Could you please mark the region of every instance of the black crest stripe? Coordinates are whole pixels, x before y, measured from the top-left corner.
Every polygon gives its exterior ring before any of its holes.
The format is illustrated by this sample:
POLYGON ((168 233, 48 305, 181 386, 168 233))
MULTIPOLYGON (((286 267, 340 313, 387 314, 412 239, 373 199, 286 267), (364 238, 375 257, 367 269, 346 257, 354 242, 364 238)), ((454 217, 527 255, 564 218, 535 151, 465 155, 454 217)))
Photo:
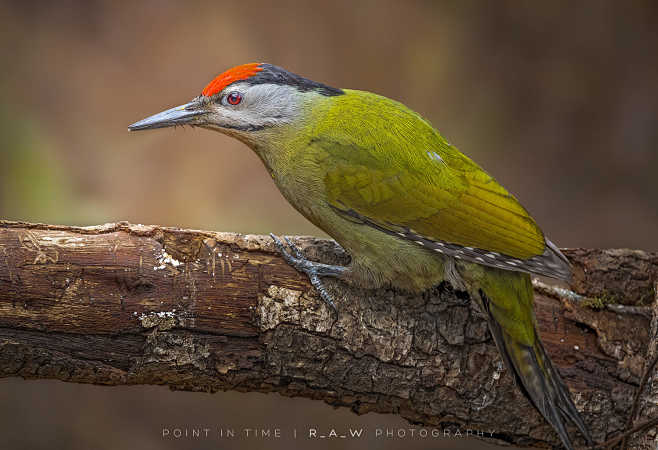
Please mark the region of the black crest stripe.
POLYGON ((279 67, 269 64, 264 63, 259 66, 263 69, 255 75, 245 81, 250 84, 263 84, 267 83, 292 86, 302 92, 315 91, 324 96, 334 96, 343 95, 345 92, 340 89, 328 86, 320 83, 289 72, 279 67))

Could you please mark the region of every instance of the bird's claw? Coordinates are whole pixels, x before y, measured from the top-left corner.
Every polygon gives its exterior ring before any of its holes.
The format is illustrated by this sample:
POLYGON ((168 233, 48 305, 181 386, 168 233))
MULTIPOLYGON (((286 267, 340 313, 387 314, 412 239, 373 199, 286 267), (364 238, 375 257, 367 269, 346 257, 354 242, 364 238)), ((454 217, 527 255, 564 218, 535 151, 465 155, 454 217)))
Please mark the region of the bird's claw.
POLYGON ((270 236, 273 240, 276 247, 288 264, 292 266, 297 270, 304 273, 308 276, 311 283, 317 291, 322 299, 331 309, 337 318, 338 311, 331 296, 325 287, 320 277, 323 276, 338 276, 344 272, 346 268, 339 266, 332 266, 311 261, 305 258, 300 249, 286 236, 283 237, 290 249, 290 253, 286 248, 282 241, 271 232, 270 236))
POLYGON ((292 251, 294 255, 297 259, 302 259, 304 258, 302 253, 298 246, 297 246, 293 243, 291 241, 288 237, 289 236, 284 236, 284 239, 292 251))
POLYGON ((310 272, 306 272, 310 279, 311 283, 319 293, 321 298, 330 308, 336 317, 338 317, 338 311, 336 306, 331 296, 327 291, 322 281, 316 273, 312 273, 310 272))
POLYGON ((300 250, 286 237, 284 237, 287 243, 290 247, 295 256, 291 255, 286 248, 282 241, 276 236, 272 233, 270 233, 270 237, 272 238, 277 249, 281 254, 286 261, 286 262, 300 271, 305 271, 302 263, 303 257, 300 250))

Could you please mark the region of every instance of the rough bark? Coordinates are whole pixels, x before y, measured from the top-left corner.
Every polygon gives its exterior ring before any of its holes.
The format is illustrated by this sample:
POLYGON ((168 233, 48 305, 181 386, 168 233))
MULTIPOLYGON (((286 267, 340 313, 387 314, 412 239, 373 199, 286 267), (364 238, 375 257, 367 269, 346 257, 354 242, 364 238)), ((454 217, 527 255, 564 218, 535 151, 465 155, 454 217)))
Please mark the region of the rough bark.
MULTIPOLYGON (((163 384, 175 389, 213 392, 223 390, 271 392, 319 399, 360 412, 395 413, 421 426, 480 430, 500 441, 522 446, 557 445, 556 435, 516 388, 511 375, 504 369, 480 311, 444 285, 417 297, 390 290, 367 291, 352 289, 336 281, 326 281, 340 311, 337 321, 316 295, 306 278, 280 259, 269 237, 176 229, 120 223, 84 228, 0 221, 0 377, 56 378, 64 381, 112 385, 163 384)), ((658 282, 658 255, 639 251, 565 249, 575 268, 574 290, 597 299, 577 303, 547 295, 546 289, 536 292, 536 311, 543 342, 570 389, 597 442, 623 430, 645 363, 656 324, 654 283, 658 282), (618 313, 604 307, 610 301, 641 308, 648 314, 618 313)), ((333 241, 305 237, 293 239, 310 258, 332 263, 346 263, 348 258, 333 241)), ((646 399, 655 405, 655 378, 646 399)))

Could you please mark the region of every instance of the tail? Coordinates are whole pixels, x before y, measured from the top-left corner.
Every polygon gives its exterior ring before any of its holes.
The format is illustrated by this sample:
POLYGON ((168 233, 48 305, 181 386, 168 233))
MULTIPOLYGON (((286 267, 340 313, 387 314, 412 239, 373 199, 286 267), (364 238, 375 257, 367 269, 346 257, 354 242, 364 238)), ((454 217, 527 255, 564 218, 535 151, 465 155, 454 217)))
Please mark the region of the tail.
POLYGON ((566 449, 573 449, 566 427, 567 419, 575 424, 591 446, 592 441, 588 429, 576 408, 565 385, 547 355, 537 333, 533 308, 533 293, 529 275, 516 272, 506 272, 493 269, 479 291, 483 306, 488 315, 489 326, 497 346, 508 368, 514 375, 524 394, 542 415, 553 426, 566 449))

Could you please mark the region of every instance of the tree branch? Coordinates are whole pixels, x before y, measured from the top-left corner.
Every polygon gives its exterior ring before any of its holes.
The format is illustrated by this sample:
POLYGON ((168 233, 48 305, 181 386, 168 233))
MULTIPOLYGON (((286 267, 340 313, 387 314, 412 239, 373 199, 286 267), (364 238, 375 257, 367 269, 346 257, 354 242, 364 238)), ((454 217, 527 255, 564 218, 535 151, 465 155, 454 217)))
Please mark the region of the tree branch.
MULTIPOLYGON (((501 441, 526 446, 557 444, 556 435, 524 398, 501 362, 484 320, 474 303, 466 303, 444 285, 417 297, 385 289, 373 291, 351 289, 337 281, 326 281, 340 312, 338 321, 317 297, 306 278, 279 258, 269 237, 187 230, 120 223, 84 228, 0 221, 0 375, 111 385, 160 384, 176 389, 213 392, 219 390, 273 392, 319 399, 360 412, 394 413, 423 426, 457 427, 481 431, 501 441)), ((597 442, 623 431, 637 385, 644 372, 651 319, 632 308, 655 312, 653 283, 658 282, 658 255, 639 251, 566 249, 576 271, 573 289, 590 300, 575 302, 553 290, 537 289, 536 310, 543 341, 566 381, 597 442), (630 306, 629 311, 605 309, 606 302, 630 306), (604 307, 595 311, 587 303, 604 307)), ((330 263, 346 263, 348 258, 333 241, 305 237, 293 239, 308 257, 330 263)))

